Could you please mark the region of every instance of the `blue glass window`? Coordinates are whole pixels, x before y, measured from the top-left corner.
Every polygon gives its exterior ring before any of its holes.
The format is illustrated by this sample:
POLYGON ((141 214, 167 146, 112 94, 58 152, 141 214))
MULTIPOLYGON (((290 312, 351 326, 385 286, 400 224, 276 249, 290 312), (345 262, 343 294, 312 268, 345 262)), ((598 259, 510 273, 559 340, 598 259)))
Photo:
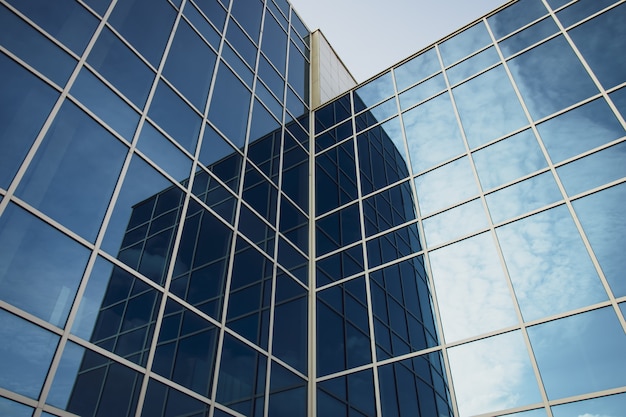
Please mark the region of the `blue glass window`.
MULTIPOLYGON (((199 400, 150 378, 144 402, 141 416, 150 417, 175 417, 183 415, 196 416, 207 416, 209 413, 209 405, 204 403, 199 400)), ((216 408, 214 416, 222 416, 216 408)), ((224 413, 223 416, 231 416, 224 413)))
POLYGON ((201 117, 185 102, 166 84, 160 80, 149 111, 149 116, 157 123, 191 154, 195 154, 195 150, 201 125, 201 117))
POLYGON ((364 268, 363 253, 362 245, 358 245, 342 251, 320 260, 316 261, 317 271, 317 285, 318 287, 356 274, 362 272, 364 268))
POLYGON ((613 395, 565 404, 552 407, 552 412, 554 417, 568 417, 574 415, 582 415, 595 413, 608 416, 613 415, 619 415, 626 405, 626 394, 624 393, 613 395))
POLYGON ((507 62, 531 116, 536 120, 542 118, 597 93, 598 91, 588 74, 564 37, 559 36, 524 53, 507 62))
POLYGON ((456 84, 488 67, 497 63, 501 60, 494 47, 489 47, 489 48, 454 66, 446 70, 447 75, 450 83, 452 85, 456 84))
POLYGON ((168 139, 149 123, 145 121, 138 142, 138 149, 163 169, 175 179, 182 183, 189 178, 191 170, 192 160, 178 148, 168 139))
POLYGON ((360 239, 361 233, 359 219, 358 204, 353 204, 321 219, 317 221, 317 229, 316 242, 318 255, 322 255, 331 251, 350 244, 360 239))
POLYGON ((124 137, 128 142, 132 142, 135 130, 139 120, 139 115, 132 108, 88 70, 83 68, 73 85, 70 93, 118 133, 124 137))
POLYGON ((402 114, 413 172, 419 173, 451 158, 465 152, 465 148, 458 123, 456 119, 449 94, 444 93, 402 114))
POLYGON ((83 7, 79 3, 72 0, 60 0, 53 3, 45 0, 9 0, 11 4, 40 26, 51 35, 70 48, 76 54, 81 55, 95 30, 98 20, 83 7))
POLYGON ((374 401, 375 397, 373 376, 372 371, 368 369, 317 383, 317 404, 319 416, 354 416, 375 417, 376 413, 374 401))
MULTIPOLYGON (((607 89, 626 81, 626 57, 622 52, 626 47, 626 28, 622 21, 626 10, 626 5, 622 4, 578 27, 571 30, 570 35, 603 86, 607 89)), ((586 4, 613 3, 613 1, 587 1, 586 4)), ((573 7, 586 2, 577 2, 573 7)))
POLYGON ((283 72, 284 70, 287 56, 287 35, 271 14, 267 13, 265 17, 264 25, 263 38, 261 48, 262 51, 269 59, 279 71, 283 72))
POLYGON ((481 145, 506 134, 529 123, 503 66, 499 66, 453 89, 453 93, 462 123, 470 148, 481 145))
POLYGON ((626 295, 626 283, 622 278, 622 272, 626 266, 626 258, 622 256, 622 248, 626 247, 626 221, 623 215, 623 205, 626 200, 626 184, 616 186, 575 201, 573 205, 595 254, 615 296, 620 297, 626 295))
POLYGON ((33 143, 59 94, 3 54, 0 54, 0 72, 2 76, 0 80, 0 131, 0 143, 2 143, 2 152, 0 152, 0 187, 7 189, 28 151, 33 143))
POLYGON ((72 103, 66 102, 59 112, 16 192, 23 199, 50 216, 91 241, 95 240, 96 235, 118 178, 127 150, 125 146, 72 103))
MULTIPOLYGON (((17 317, 3 310, 0 310, 0 336, 3 342, 0 346, 0 366, 3 370, 0 374, 0 387, 10 390, 34 399, 38 397, 52 359, 59 337, 35 325, 17 317)), ((7 411, 0 405, 3 412, 7 411)))
POLYGON ((491 39, 484 23, 480 22, 456 35, 439 45, 439 49, 445 66, 449 66, 464 57, 469 55, 474 52, 491 43, 491 39))
MULTIPOLYGON (((15 402, 3 397, 0 397, 0 409, 7 415, 14 417, 30 417, 33 415, 34 409, 20 403, 15 402)), ((42 416, 47 417, 46 413, 43 413, 42 416)))
POLYGON ((516 34, 503 40, 499 44, 500 48, 505 58, 510 56, 536 43, 557 32, 558 32, 559 28, 551 17, 547 17, 531 26, 516 34))
POLYGON ((115 36, 111 30, 105 27, 99 36, 98 40, 91 51, 89 56, 87 62, 140 108, 144 105, 153 82, 154 74, 120 39, 115 36))
POLYGON ((263 3, 258 0, 235 0, 233 3, 231 13, 248 34, 252 38, 254 42, 258 42, 261 25, 261 22, 263 14, 263 3))
POLYGON ((407 62, 394 69, 394 71, 398 92, 413 84, 441 70, 437 54, 435 49, 430 49, 407 62))
POLYGON ((615 0, 579 0, 564 9, 559 11, 557 14, 558 19, 559 19, 565 28, 577 22, 584 19, 598 11, 602 10, 602 9, 615 3, 615 0))
POLYGON ((528 328, 528 333, 547 394, 550 400, 591 392, 620 387, 626 384, 626 375, 623 371, 626 366, 626 357, 622 354, 626 348, 626 336, 618 320, 612 307, 608 307, 561 319, 528 328))
POLYGON ((288 81, 298 95, 306 101, 308 101, 308 72, 309 64, 301 53, 295 48, 292 42, 290 47, 288 67, 289 65, 288 81))
POLYGON ((284 274, 278 274, 276 280, 276 289, 274 319, 272 353, 303 373, 307 372, 308 333, 307 335, 308 319, 308 307, 307 292, 304 287, 291 278, 284 274))
POLYGON ((357 188, 354 152, 354 140, 350 140, 316 157, 316 213, 321 214, 347 203, 357 198, 357 188))
POLYGON ((158 67, 166 45, 176 15, 175 11, 166 0, 130 0, 117 3, 108 21, 155 67, 158 67), (149 15, 150 19, 145 18, 149 15))
POLYGON ((517 2, 510 6, 489 17, 487 21, 496 39, 500 38, 539 18, 547 13, 547 11, 541 0, 523 0, 517 2))
POLYGON ((236 147, 242 148, 244 144, 251 96, 250 92, 225 65, 220 65, 212 97, 209 113, 209 120, 230 140, 234 143, 236 147))
MULTIPOLYGON (((194 0, 194 2, 197 6, 204 14, 217 28, 220 32, 223 30, 226 19, 226 12, 218 0, 194 0)), ((185 11, 186 14, 191 7, 191 4, 187 4, 185 11)))
POLYGON ((0 5, 0 43, 6 48, 18 56, 46 76, 59 85, 64 85, 67 81, 77 62, 69 55, 29 25, 7 9, 5 6, 0 5))
POLYGON ((185 21, 180 21, 173 42, 171 46, 163 72, 164 76, 173 83, 173 85, 201 111, 204 110, 216 60, 216 55, 193 30, 185 21))
POLYGON ((391 72, 388 72, 383 75, 375 79, 360 87, 354 91, 355 108, 355 112, 361 111, 393 95, 394 91, 393 82, 391 72))

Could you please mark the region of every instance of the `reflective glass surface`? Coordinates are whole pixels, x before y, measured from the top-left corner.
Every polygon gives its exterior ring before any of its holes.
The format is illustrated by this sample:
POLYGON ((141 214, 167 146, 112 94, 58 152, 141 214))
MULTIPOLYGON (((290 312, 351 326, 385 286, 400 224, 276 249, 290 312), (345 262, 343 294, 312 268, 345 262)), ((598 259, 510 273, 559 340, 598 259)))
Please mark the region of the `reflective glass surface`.
POLYGON ((497 40, 498 39, 508 34, 546 14, 547 11, 541 0, 523 0, 517 2, 510 6, 491 16, 487 20, 489 25, 497 40))
POLYGON ((318 383, 317 398, 318 416, 345 415, 355 415, 369 417, 376 416, 374 400, 374 384, 372 370, 364 370, 318 383))
POLYGON ((520 331, 507 333, 448 349, 453 381, 457 395, 457 402, 460 416, 468 416, 540 402, 541 398, 525 344, 520 331), (477 376, 480 376, 480 384, 477 383, 477 376))
POLYGON ((527 124, 528 122, 513 88, 503 67, 499 66, 453 89, 453 93, 462 123, 470 148, 479 146, 527 124))
POLYGON ((0 71, 3 75, 0 79, 0 130, 0 143, 2 143, 2 152, 0 152, 0 187, 8 189, 10 183, 24 158, 29 150, 54 104, 58 94, 33 75, 3 54, 0 54, 0 71))
POLYGON ((115 185, 127 151, 126 147, 92 119, 74 105, 66 101, 55 119, 17 191, 17 195, 35 207, 89 240, 94 240, 115 185))
POLYGON ((563 197, 550 171, 544 173, 497 191, 486 196, 487 204, 491 215, 492 221, 496 224, 531 211, 561 200, 563 197))
MULTIPOLYGON (((153 416, 174 417, 185 415, 195 416, 206 415, 209 413, 209 405, 198 400, 173 388, 167 386, 153 379, 149 381, 141 416, 149 417, 153 416)), ((216 410, 214 416, 230 416, 230 414, 219 414, 220 410, 216 410)))
POLYGON ((0 6, 0 43, 7 49, 21 58, 27 63, 59 85, 64 85, 67 81, 71 72, 76 64, 76 61, 52 42, 21 19, 11 12, 4 6, 0 6))
POLYGON ((481 184, 484 190, 488 190, 538 170, 547 166, 547 163, 532 131, 527 130, 506 139, 476 152, 472 155, 481 184))
POLYGON ((555 33, 559 30, 557 25, 551 17, 548 17, 519 32, 499 42, 500 48, 505 58, 515 54, 555 33))
POLYGON ((386 98, 390 97, 394 92, 392 77, 390 72, 388 72, 383 75, 371 81, 354 91, 354 103, 355 111, 358 112, 377 103, 386 98))
POLYGON ((181 182, 189 178, 192 160, 186 155, 154 127, 149 123, 145 122, 139 138, 138 149, 162 168, 175 179, 181 182))
POLYGON ((422 215, 426 215, 477 194, 478 188, 468 160, 467 158, 462 158, 434 170, 416 178, 415 183, 418 197, 418 201, 422 215))
POLYGON ((569 195, 575 195, 601 185, 608 183, 626 176, 626 165, 623 164, 626 156, 626 141, 590 155, 578 160, 557 168, 557 173, 561 179, 566 190, 569 195))
POLYGON ((500 58, 493 46, 460 63, 446 70, 449 82, 452 85, 456 84, 472 75, 477 73, 486 68, 499 62, 500 58))
POLYGON ((72 87, 70 93, 91 110, 101 119, 131 143, 137 125, 139 120, 139 115, 133 110, 116 94, 103 83, 92 73, 86 69, 82 69, 72 87))
POLYGON ((121 35, 147 59, 154 68, 158 67, 176 15, 175 11, 166 0, 130 0, 117 3, 110 17, 109 21, 115 29, 119 31, 121 35), (145 15, 150 15, 151 19, 145 19, 145 15))
POLYGON ((488 226, 487 218, 485 214, 482 201, 478 199, 423 220, 423 224, 426 241, 429 247, 435 246, 456 238, 481 230, 488 226))
POLYGON ((558 207, 496 229, 509 274, 523 315, 526 320, 532 320, 582 307, 606 300, 607 296, 595 271, 574 223, 565 206, 558 207))
MULTIPOLYGON (((25 405, 12 401, 6 398, 0 397, 0 412, 4 415, 9 415, 13 417, 31 417, 33 413, 34 409, 25 405)), ((45 416, 46 413, 43 414, 45 416)))
MULTIPOLYGON (((626 67, 626 58, 620 53, 626 46, 626 29, 622 23, 626 5, 622 4, 572 30, 571 35, 576 45, 584 55, 588 63, 604 87, 608 89, 625 81, 626 67), (597 45, 602 45, 601 49, 597 45)), ((605 4, 614 2, 603 1, 605 4)), ((597 3, 586 1, 591 4, 597 3)))
POLYGON ((449 66, 462 58, 469 55, 474 52, 491 43, 491 39, 486 27, 483 22, 480 22, 447 40, 439 45, 439 50, 441 54, 444 65, 449 66))
POLYGON ((528 333, 547 394, 549 399, 555 399, 622 386, 626 383, 626 375, 623 371, 626 366, 626 359, 623 354, 626 344, 626 335, 620 325, 612 307, 607 307, 528 328, 528 333))
POLYGON ((552 412, 554 417, 567 417, 573 415, 597 415, 616 416, 623 412, 624 408, 626 405, 626 394, 622 393, 578 402, 556 406, 552 406, 552 412))
POLYGON ((622 272, 626 266, 626 260, 621 254, 621 250, 626 244, 624 230, 626 230, 626 222, 621 213, 623 205, 626 200, 626 184, 621 184, 591 195, 573 202, 574 208, 595 254, 615 296, 620 297, 626 295, 626 283, 622 278, 622 272))
POLYGON ((57 1, 53 4, 45 0, 11 0, 8 2, 26 15, 38 25, 68 47, 77 54, 81 55, 94 32, 99 21, 77 2, 70 0, 63 0, 57 1))
POLYGON ((202 112, 204 109, 216 60, 216 55, 201 39, 186 22, 180 21, 174 39, 169 51, 163 74, 172 84, 202 112))
POLYGON ((446 88, 445 81, 442 74, 439 74, 407 90, 399 95, 401 109, 404 110, 440 92, 446 88))
POLYGON ((531 116, 536 120, 544 117, 597 93, 597 89, 586 71, 563 36, 559 36, 508 61, 509 67, 511 71, 531 116))
POLYGON ((16 392, 27 397, 36 399, 42 387, 55 350, 59 337, 37 326, 9 313, 4 310, 0 310, 0 335, 3 341, 0 345, 0 365, 2 369, 0 376, 0 387, 16 392))
POLYGON ((440 71, 440 66, 436 50, 434 48, 425 52, 405 63, 395 68, 394 71, 398 92, 418 81, 423 79, 436 72, 440 71))
POLYGON ((493 237, 486 233, 434 251, 429 254, 433 277, 446 341, 451 342, 475 335, 485 333, 515 324, 517 320, 512 298, 503 269, 499 260, 493 237))
POLYGON ((444 93, 403 114, 402 114, 413 172, 418 173, 437 164, 441 163, 464 152, 465 148, 459 127, 453 111, 452 103, 449 94, 444 93))
POLYGON ((215 90, 213 92, 212 102, 217 104, 210 107, 209 114, 209 119, 237 148, 242 148, 244 144, 249 110, 251 93, 235 76, 226 66, 222 65, 218 70, 215 90))
POLYGON ((78 415, 87 416, 113 415, 127 417, 133 416, 137 405, 137 400, 141 377, 138 372, 73 343, 68 341, 65 347, 47 400, 51 405, 78 415))
POLYGON ((537 129, 553 162, 557 163, 581 153, 614 140, 622 136, 626 133, 603 98, 601 98, 576 108, 538 125, 537 129))
POLYGON ((104 28, 89 55, 87 61, 91 66, 101 74, 121 92, 125 95, 135 104, 141 108, 144 104, 147 98, 153 79, 154 75, 147 65, 144 63, 108 28, 104 28))

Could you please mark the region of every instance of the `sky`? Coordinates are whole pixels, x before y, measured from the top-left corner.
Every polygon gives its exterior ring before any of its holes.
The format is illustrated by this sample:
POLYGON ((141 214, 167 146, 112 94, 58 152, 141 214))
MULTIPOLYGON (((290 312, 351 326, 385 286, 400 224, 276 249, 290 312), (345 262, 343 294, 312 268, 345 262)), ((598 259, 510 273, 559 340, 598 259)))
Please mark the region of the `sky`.
POLYGON ((442 38, 505 3, 505 0, 353 0, 289 0, 310 30, 321 29, 339 56, 359 83, 368 79, 403 59, 442 38))

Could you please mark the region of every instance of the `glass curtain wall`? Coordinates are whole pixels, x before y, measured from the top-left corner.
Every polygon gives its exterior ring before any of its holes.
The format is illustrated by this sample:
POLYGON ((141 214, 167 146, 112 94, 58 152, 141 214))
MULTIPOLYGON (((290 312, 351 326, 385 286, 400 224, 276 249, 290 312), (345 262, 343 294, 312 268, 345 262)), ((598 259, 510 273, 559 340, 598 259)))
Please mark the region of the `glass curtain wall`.
POLYGON ((307 411, 308 357, 309 133, 308 86, 309 32, 285 0, 58 0, 1 0, 0 5, 0 323, 0 414, 15 416, 305 416, 307 411))
POLYGON ((626 58, 625 3, 612 1, 519 0, 503 7, 315 111, 316 255, 318 415, 442 416, 620 416, 626 406, 626 295, 623 276, 626 223, 620 209, 626 202, 626 58), (453 410, 445 406, 449 394, 453 410))

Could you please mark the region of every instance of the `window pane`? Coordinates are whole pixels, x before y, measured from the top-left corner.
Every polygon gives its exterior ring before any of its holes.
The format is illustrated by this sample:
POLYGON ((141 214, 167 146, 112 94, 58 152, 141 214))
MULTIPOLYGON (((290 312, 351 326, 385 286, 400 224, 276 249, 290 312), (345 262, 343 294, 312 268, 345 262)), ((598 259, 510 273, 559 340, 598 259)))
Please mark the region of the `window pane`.
POLYGON ((436 72, 440 71, 440 67, 438 57, 435 49, 431 49, 394 69, 394 70, 398 92, 413 84, 436 72))
POLYGON ((88 70, 83 68, 73 85, 70 93, 82 103, 88 107, 98 117, 106 123, 131 143, 139 120, 139 115, 132 108, 88 70))
POLYGON ((451 342, 513 325, 517 322, 512 296, 507 285, 507 279, 502 268, 492 236, 486 233, 437 250, 430 253, 431 267, 446 341, 451 342))
POLYGON ((523 316, 528 321, 590 305, 607 299, 607 296, 595 271, 574 223, 565 206, 560 206, 496 229, 503 253, 523 316))
POLYGON ((168 139, 149 123, 145 122, 142 129, 137 146, 139 150, 156 163, 169 174, 181 183, 189 179, 192 163, 191 159, 178 148, 168 139))
POLYGON ((546 14, 547 11, 541 0, 523 0, 517 2, 510 6, 491 16, 487 19, 492 31, 497 39, 507 35, 512 32, 546 14))
POLYGON ((166 84, 162 81, 160 81, 154 96, 149 112, 149 116, 157 123, 191 154, 195 154, 195 150, 201 125, 201 119, 197 113, 186 103, 166 84))
POLYGON ((518 87, 532 117, 536 120, 544 117, 597 93, 598 91, 588 74, 571 48, 561 35, 507 62, 518 87))
POLYGON ((626 220, 623 215, 623 206, 626 199, 626 184, 616 186, 575 201, 573 205, 603 271, 616 297, 626 296, 626 283, 622 276, 626 266, 626 259, 622 254, 622 250, 626 245, 626 220))
POLYGON ((486 196, 486 199, 493 222, 497 224, 509 219, 540 208, 563 199, 563 197, 557 185, 551 172, 546 172, 495 192, 486 196))
POLYGON ((559 28, 551 17, 547 17, 539 22, 510 37, 503 40, 499 43, 500 48, 505 58, 510 56, 536 43, 557 32, 558 32, 559 28))
POLYGON ((62 87, 67 81, 77 62, 49 40, 11 12, 5 6, 0 6, 0 43, 6 48, 21 58, 27 63, 62 87))
POLYGON ((620 124, 604 99, 600 98, 542 123, 537 126, 538 131, 553 162, 557 163, 574 156, 614 140, 626 134, 623 128, 620 124))
POLYGON ((547 166, 546 160, 538 144, 534 134, 531 130, 527 130, 475 152, 472 156, 482 185, 484 190, 488 190, 506 183, 536 171, 547 166))
POLYGON ((158 67, 174 21, 176 13, 166 0, 131 0, 117 3, 108 21, 155 67, 158 67), (148 15, 151 19, 145 19, 148 15))
POLYGON ((623 4, 570 31, 572 38, 582 53, 603 86, 608 89, 625 81, 626 67, 626 57, 621 53, 626 47, 626 29, 623 23, 623 17, 626 10, 626 5, 623 4))
POLYGON ((174 40, 171 46, 163 72, 166 78, 171 81, 176 88, 196 106, 200 111, 204 110, 216 60, 216 55, 183 19, 179 24, 174 40))
POLYGON ((0 298, 53 324, 62 327, 66 319, 89 256, 88 250, 59 232, 13 205, 9 205, 0 220, 0 298))
POLYGON ((453 92, 460 117, 470 148, 481 145, 528 124, 528 121, 507 75, 502 66, 499 66, 455 88, 453 92))
POLYGON ((45 213, 91 241, 95 238, 119 175, 127 150, 124 145, 73 104, 66 102, 59 112, 42 143, 34 159, 19 186, 16 194, 45 213))
POLYGON ((584 416, 585 414, 592 415, 606 415, 604 416, 618 415, 623 411, 626 406, 626 393, 613 395, 567 404, 552 407, 553 417, 568 417, 574 415, 584 416))
POLYGON ((1 387, 33 399, 37 399, 43 384, 55 350, 59 337, 35 325, 17 317, 3 310, 0 310, 0 338, 4 341, 0 345, 0 366, 3 370, 0 374, 0 383, 1 387))
POLYGON ((78 3, 71 0, 60 0, 53 3, 46 0, 11 0, 10 3, 50 34, 70 48, 76 54, 81 55, 90 39, 99 21, 78 3))
POLYGON ((128 47, 115 36, 111 30, 105 27, 99 37, 88 58, 87 62, 140 108, 144 105, 153 82, 154 74, 128 47))
POLYGON ((468 78, 486 68, 499 62, 500 58, 493 46, 460 63, 446 70, 450 84, 453 85, 458 83, 463 80, 468 78))
POLYGON ((478 194, 478 188, 476 183, 469 163, 468 158, 462 158, 419 177, 415 180, 419 204, 422 215, 426 215, 478 194))
MULTIPOLYGON (((34 409, 25 405, 12 401, 6 398, 0 397, 0 411, 5 415, 13 417, 31 417, 34 411, 34 409)), ((43 414, 45 416, 46 413, 43 414)))
POLYGON ((424 232, 428 246, 431 247, 444 243, 455 238, 461 237, 488 227, 487 219, 481 200, 478 199, 462 205, 423 220, 424 232))
POLYGON ((387 73, 355 90, 354 94, 355 106, 355 111, 358 112, 379 102, 384 99, 389 97, 394 94, 393 82, 390 71, 387 73))
POLYGON ((451 370, 460 415, 465 416, 480 414, 498 410, 540 402, 541 398, 525 344, 521 334, 516 331, 448 349, 451 370), (480 374, 480 383, 477 383, 476 376, 480 374))
POLYGON ((0 187, 8 189, 10 183, 35 139, 57 98, 58 94, 30 73, 3 54, 0 54, 0 71, 1 75, 0 84, 0 141, 2 148, 0 154, 0 187))
POLYGON ((528 328, 528 332, 548 398, 552 400, 591 392, 620 387, 626 384, 626 375, 623 371, 626 366, 626 358, 623 354, 626 348, 626 336, 611 306, 528 328))
POLYGON ((491 43, 491 39, 484 23, 480 22, 439 45, 439 49, 445 66, 449 66, 460 59, 491 43))
POLYGON ((454 112, 449 94, 444 93, 403 114, 403 118, 413 172, 418 173, 435 165, 445 161, 464 152, 465 148, 459 127, 454 112))
POLYGON ((238 147, 242 148, 244 144, 250 104, 251 93, 235 76, 226 66, 221 65, 218 71, 217 78, 211 101, 211 106, 209 112, 209 120, 230 140, 238 147))

